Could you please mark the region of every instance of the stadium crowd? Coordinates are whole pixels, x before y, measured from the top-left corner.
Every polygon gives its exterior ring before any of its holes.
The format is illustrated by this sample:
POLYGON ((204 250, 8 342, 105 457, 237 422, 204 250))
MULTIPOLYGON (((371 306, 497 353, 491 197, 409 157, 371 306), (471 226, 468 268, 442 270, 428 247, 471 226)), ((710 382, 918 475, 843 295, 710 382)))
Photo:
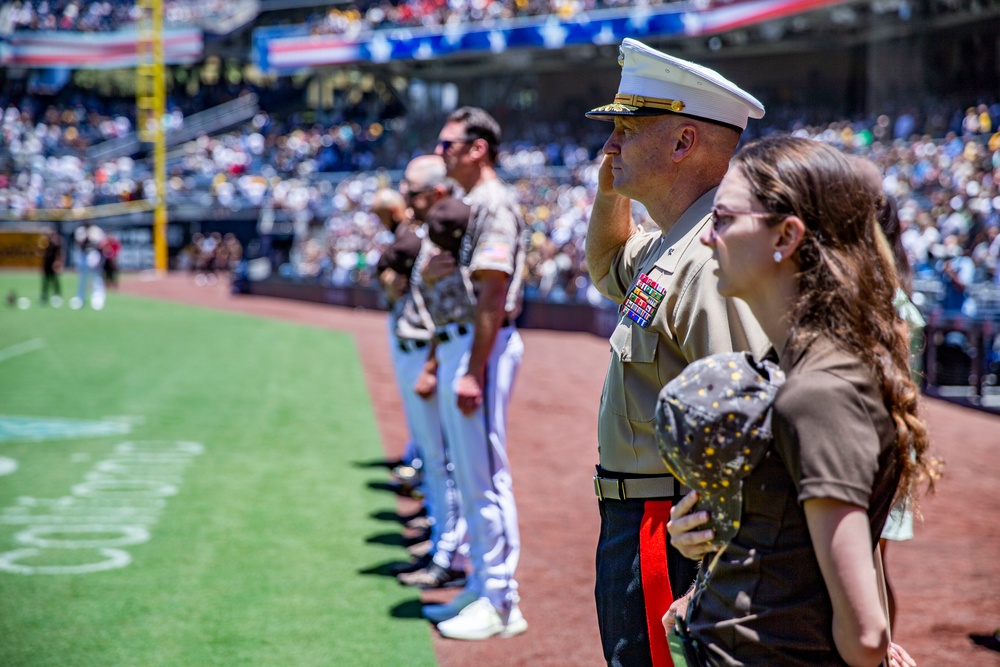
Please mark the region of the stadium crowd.
MULTIPOLYGON (((310 34, 331 34, 354 38, 373 30, 406 27, 441 27, 465 23, 551 15, 566 19, 597 10, 628 7, 634 4, 624 0, 360 0, 354 3, 339 4, 309 18, 307 24, 310 34)), ((129 28, 142 14, 133 0, 13 0, 0 11, 0 35, 20 30, 103 32, 129 28)), ((190 0, 166 0, 163 8, 167 26, 199 25, 209 16, 224 13, 227 3, 223 0, 194 1, 190 0)), ((643 5, 654 6, 669 4, 671 0, 647 0, 643 5)), ((711 3, 705 0, 702 4, 706 7, 711 3)))
MULTIPOLYGON (((13 0, 0 8, 0 35, 7 35, 24 30, 82 32, 82 33, 107 32, 131 28, 142 15, 142 11, 133 0, 13 0)), ((199 25, 208 18, 226 13, 227 0, 164 0, 164 24, 169 27, 199 25)))
MULTIPOLYGON (((168 201, 233 210, 264 208, 293 223, 296 237, 289 253, 272 252, 276 270, 286 278, 344 284, 369 282, 381 249, 390 239, 368 211, 375 190, 392 185, 401 167, 413 156, 432 148, 405 142, 404 137, 422 136, 413 119, 403 132, 392 132, 394 119, 317 124, 281 122, 263 111, 238 130, 195 139, 172 151, 168 164, 168 201)), ((949 309, 976 314, 975 292, 983 285, 1000 285, 1000 136, 995 126, 1000 117, 1000 102, 966 107, 938 107, 863 120, 816 123, 806 110, 776 108, 765 122, 748 127, 747 138, 780 131, 818 139, 872 159, 884 170, 886 191, 897 200, 906 246, 920 292, 949 309)), ((137 199, 153 195, 149 164, 128 156, 93 164, 86 158, 87 147, 132 131, 127 101, 90 105, 81 97, 71 104, 46 107, 27 97, 6 102, 0 125, 0 208, 16 218, 38 209, 63 209, 137 199)), ((604 137, 603 126, 563 123, 513 127, 499 157, 499 167, 518 188, 531 233, 526 295, 554 301, 601 302, 588 279, 583 257, 583 244, 596 185, 596 167, 604 137)), ((185 116, 175 104, 169 122, 180 127, 185 116)))
MULTIPOLYGON (((598 10, 628 7, 634 4, 623 0, 404 0, 397 3, 384 0, 380 2, 362 1, 342 7, 331 7, 327 12, 311 17, 308 22, 310 34, 332 34, 356 37, 367 31, 390 28, 439 27, 495 20, 507 20, 526 17, 553 15, 563 19, 570 19, 582 13, 598 10)), ((651 6, 669 4, 671 0, 649 0, 641 4, 651 6)))

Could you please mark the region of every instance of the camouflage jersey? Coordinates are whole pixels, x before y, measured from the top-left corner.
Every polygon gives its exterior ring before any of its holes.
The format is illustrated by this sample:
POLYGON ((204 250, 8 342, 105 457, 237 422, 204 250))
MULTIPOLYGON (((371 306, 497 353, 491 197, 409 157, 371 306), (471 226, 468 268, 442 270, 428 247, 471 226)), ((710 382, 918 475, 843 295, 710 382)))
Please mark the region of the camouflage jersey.
POLYGON ((459 265, 467 268, 471 275, 480 270, 496 270, 507 274, 510 278, 505 308, 508 318, 515 319, 521 310, 523 293, 523 282, 527 242, 526 227, 516 193, 500 179, 494 178, 480 183, 467 194, 465 201, 472 209, 468 230, 463 238, 459 254, 459 265))
POLYGON ((431 331, 451 323, 473 323, 475 313, 475 299, 467 268, 462 267, 430 286, 423 281, 422 270, 430 256, 439 249, 425 236, 411 275, 411 292, 412 298, 407 300, 402 309, 397 324, 397 336, 408 337, 410 330, 429 327, 431 331))

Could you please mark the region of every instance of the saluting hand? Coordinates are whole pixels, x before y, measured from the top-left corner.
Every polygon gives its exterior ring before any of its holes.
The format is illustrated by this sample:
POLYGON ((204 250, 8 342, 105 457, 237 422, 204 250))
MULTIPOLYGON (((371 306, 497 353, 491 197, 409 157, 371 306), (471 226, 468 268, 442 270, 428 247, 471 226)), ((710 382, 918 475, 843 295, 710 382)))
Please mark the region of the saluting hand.
POLYGON ((695 560, 701 560, 706 554, 718 551, 718 547, 711 544, 710 540, 714 537, 714 530, 699 528, 709 521, 711 515, 706 511, 690 513, 699 497, 697 491, 691 491, 679 502, 671 508, 671 518, 667 525, 667 529, 671 537, 671 544, 685 557, 695 560))
POLYGON ((613 187, 614 179, 612 164, 613 156, 609 154, 605 153, 599 169, 598 180, 598 191, 602 194, 616 194, 613 187))

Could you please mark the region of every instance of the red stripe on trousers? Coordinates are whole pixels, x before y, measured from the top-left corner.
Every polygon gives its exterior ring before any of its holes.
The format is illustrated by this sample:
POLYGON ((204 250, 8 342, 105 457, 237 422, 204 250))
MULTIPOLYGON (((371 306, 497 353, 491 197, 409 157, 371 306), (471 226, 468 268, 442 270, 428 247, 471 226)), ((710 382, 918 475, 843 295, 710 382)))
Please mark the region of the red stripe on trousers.
POLYGON ((666 524, 670 517, 671 501, 653 500, 645 502, 644 514, 640 529, 640 567, 652 664, 656 667, 673 667, 662 619, 674 599, 670 585, 668 571, 667 546, 669 538, 666 528, 666 524))

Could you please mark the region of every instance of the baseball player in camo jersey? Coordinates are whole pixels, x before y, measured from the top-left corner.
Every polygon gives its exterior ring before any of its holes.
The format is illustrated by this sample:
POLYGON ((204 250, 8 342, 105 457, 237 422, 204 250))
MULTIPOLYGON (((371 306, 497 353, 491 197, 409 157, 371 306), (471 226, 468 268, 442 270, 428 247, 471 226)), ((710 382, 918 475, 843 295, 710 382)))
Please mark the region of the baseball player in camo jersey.
MULTIPOLYGON (((512 322, 520 312, 525 251, 525 225, 515 193, 497 176, 494 168, 500 137, 500 126, 485 110, 465 106, 449 115, 440 133, 436 153, 444 159, 449 174, 466 192, 465 202, 471 207, 470 221, 459 252, 457 267, 468 272, 475 289, 476 303, 473 318, 439 327, 435 333, 441 415, 470 545, 471 572, 467 586, 450 604, 424 606, 423 615, 437 624, 442 637, 471 640, 512 636, 528 629, 521 611, 515 572, 519 557, 520 541, 510 467, 506 449, 506 417, 512 387, 523 353, 523 343, 512 322)), ((423 268, 423 278, 431 283, 457 269, 452 255, 442 252, 431 258, 423 268)))
MULTIPOLYGON (((432 334, 431 330, 416 331, 402 340, 398 338, 396 332, 399 313, 410 290, 409 278, 420 246, 420 239, 416 232, 417 226, 408 218, 406 201, 400 193, 393 189, 381 188, 374 194, 370 209, 386 229, 394 235, 394 240, 382 253, 376 266, 376 273, 390 306, 390 313, 387 322, 391 359, 400 391, 405 395, 401 381, 407 357, 417 349, 428 345, 432 334)), ((412 410, 408 409, 404 399, 404 415, 410 436, 399 464, 393 468, 394 475, 399 469, 413 465, 421 457, 412 422, 412 410)))
MULTIPOLYGON (((422 242, 412 273, 410 295, 402 305, 397 322, 397 334, 404 338, 412 331, 434 331, 450 322, 471 320, 474 310, 471 287, 465 274, 457 271, 428 286, 423 281, 420 268, 436 247, 428 237, 427 228, 446 222, 462 234, 468 225, 470 207, 451 196, 454 182, 447 178, 444 161, 437 155, 424 155, 411 160, 404 173, 401 189, 405 194, 415 220, 426 223, 420 230, 422 242)), ((457 490, 449 472, 447 446, 441 435, 440 406, 437 391, 435 341, 429 337, 429 345, 420 349, 419 362, 415 358, 405 391, 410 394, 409 399, 423 400, 425 408, 434 407, 437 436, 432 442, 429 438, 423 451, 423 486, 431 518, 431 550, 427 557, 396 576, 402 584, 425 589, 464 585, 466 581, 465 567, 468 559, 468 545, 465 539, 465 524, 459 512, 457 490)))

